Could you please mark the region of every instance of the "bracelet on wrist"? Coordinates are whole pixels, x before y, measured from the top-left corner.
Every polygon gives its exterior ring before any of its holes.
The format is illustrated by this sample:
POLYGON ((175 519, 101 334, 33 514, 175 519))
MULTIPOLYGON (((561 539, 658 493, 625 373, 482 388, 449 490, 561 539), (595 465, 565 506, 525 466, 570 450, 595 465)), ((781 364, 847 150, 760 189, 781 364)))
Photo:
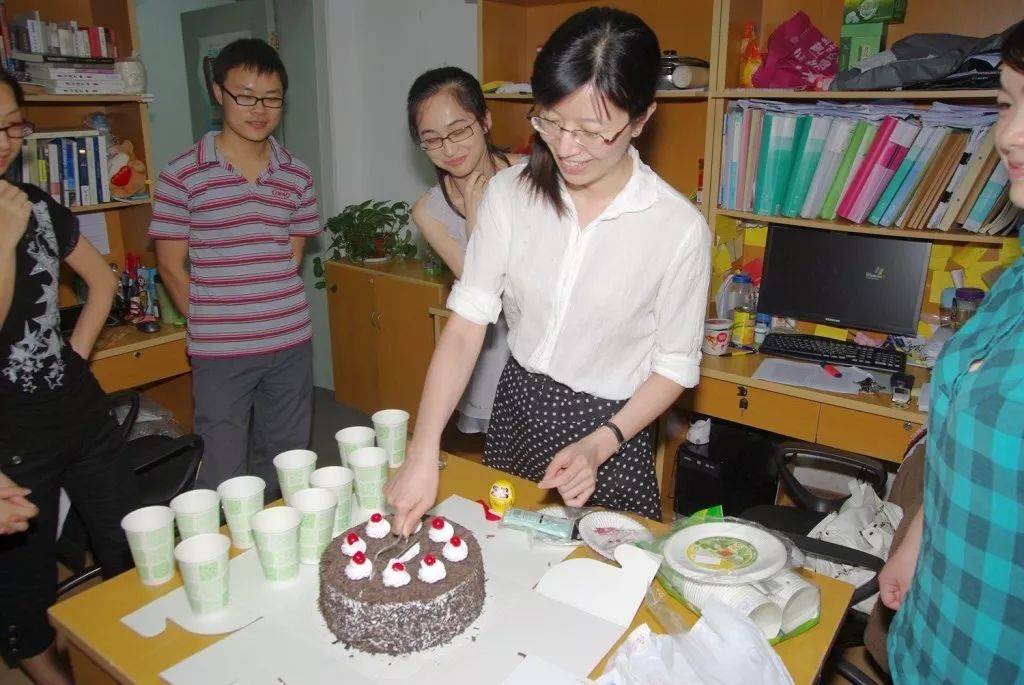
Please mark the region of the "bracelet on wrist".
POLYGON ((627 442, 622 431, 615 423, 609 420, 601 424, 601 427, 607 427, 614 435, 618 444, 617 449, 620 449, 627 442))

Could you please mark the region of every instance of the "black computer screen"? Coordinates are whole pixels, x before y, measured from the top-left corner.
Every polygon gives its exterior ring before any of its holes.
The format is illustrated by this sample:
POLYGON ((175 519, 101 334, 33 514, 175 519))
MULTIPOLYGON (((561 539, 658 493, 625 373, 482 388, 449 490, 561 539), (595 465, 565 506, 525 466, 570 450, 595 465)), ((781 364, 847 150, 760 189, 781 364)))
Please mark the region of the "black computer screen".
POLYGON ((770 225, 757 311, 838 326, 909 335, 916 334, 929 260, 931 243, 927 242, 772 224, 770 225))

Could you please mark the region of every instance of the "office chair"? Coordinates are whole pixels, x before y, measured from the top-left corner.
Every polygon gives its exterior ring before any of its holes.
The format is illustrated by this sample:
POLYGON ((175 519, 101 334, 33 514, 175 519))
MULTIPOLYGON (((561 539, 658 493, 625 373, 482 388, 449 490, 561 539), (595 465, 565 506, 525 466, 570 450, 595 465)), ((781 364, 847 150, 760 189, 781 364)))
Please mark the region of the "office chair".
MULTIPOLYGON (((174 438, 164 435, 148 435, 128 440, 140 411, 140 394, 130 389, 110 395, 115 407, 127 405, 127 411, 120 423, 125 440, 122 458, 128 459, 138 478, 139 492, 139 506, 166 505, 176 496, 193 487, 203 453, 203 441, 198 435, 190 433, 174 438)), ((57 593, 58 597, 100 575, 102 570, 98 565, 86 566, 87 535, 83 521, 73 507, 66 520, 57 545, 58 560, 73 571, 72 575, 58 585, 57 593)))
MULTIPOLYGON (((868 483, 880 498, 885 498, 887 475, 881 463, 868 457, 807 444, 790 442, 782 444, 773 455, 784 491, 794 500, 796 507, 763 505, 750 508, 742 514, 742 518, 754 521, 787 536, 805 553, 837 563, 858 566, 874 572, 874 576, 856 589, 850 603, 850 608, 878 592, 877 574, 884 564, 883 560, 869 553, 805 536, 829 513, 838 511, 849 495, 842 497, 827 497, 816 494, 800 483, 787 465, 798 456, 853 469, 855 477, 868 483)), ((889 611, 879 602, 870 616, 856 610, 849 611, 834 645, 834 654, 839 655, 846 647, 864 645, 883 670, 888 670, 884 651, 887 622, 883 615, 889 611)), ((923 433, 911 442, 889 499, 904 508, 906 522, 919 505, 923 484, 923 433)), ((878 685, 877 681, 850 662, 838 656, 829 658, 828 665, 854 685, 878 685)), ((893 549, 903 537, 898 530, 893 543, 893 549)))

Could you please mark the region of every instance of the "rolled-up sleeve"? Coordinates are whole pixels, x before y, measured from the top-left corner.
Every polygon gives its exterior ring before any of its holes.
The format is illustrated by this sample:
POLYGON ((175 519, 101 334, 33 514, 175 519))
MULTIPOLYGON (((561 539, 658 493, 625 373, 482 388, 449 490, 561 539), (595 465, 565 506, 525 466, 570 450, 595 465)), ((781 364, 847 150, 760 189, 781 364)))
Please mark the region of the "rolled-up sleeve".
POLYGON ((656 304, 657 330, 652 361, 652 371, 684 387, 694 387, 699 383, 703 324, 706 313, 711 260, 710 247, 710 231, 702 216, 698 215, 690 229, 685 243, 681 245, 664 281, 656 304))
POLYGON ((510 234, 507 190, 492 179, 477 211, 477 221, 469 241, 461 279, 454 284, 447 301, 448 308, 471 322, 482 325, 496 322, 501 311, 501 296, 505 286, 510 234))

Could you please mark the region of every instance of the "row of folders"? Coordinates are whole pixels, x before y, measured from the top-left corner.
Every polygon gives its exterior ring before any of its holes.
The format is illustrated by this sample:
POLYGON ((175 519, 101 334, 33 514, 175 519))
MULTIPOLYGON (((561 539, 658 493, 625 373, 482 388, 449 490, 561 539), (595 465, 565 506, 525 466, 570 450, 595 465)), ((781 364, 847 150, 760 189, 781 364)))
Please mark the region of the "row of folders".
POLYGON ((882 227, 947 230, 958 228, 997 236, 1015 229, 1021 215, 1008 199, 1008 176, 994 145, 994 124, 999 112, 996 108, 937 104, 925 110, 905 104, 793 104, 748 100, 734 102, 726 114, 724 125, 722 180, 718 199, 719 207, 765 215, 831 220, 839 218, 882 227))

